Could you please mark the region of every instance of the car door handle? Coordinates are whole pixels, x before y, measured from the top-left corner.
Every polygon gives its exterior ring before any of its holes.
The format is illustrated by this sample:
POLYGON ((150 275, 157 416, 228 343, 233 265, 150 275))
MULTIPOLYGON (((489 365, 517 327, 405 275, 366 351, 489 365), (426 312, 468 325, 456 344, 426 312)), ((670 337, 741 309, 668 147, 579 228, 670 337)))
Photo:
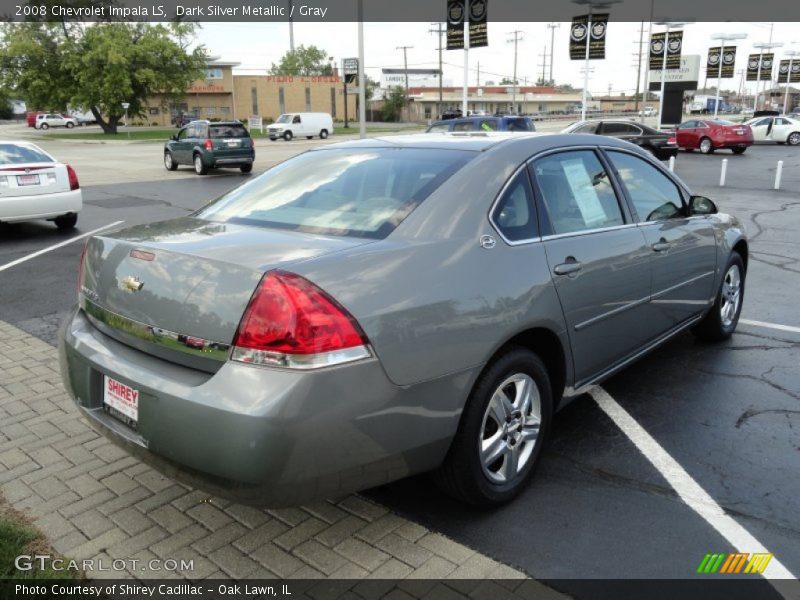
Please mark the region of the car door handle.
POLYGON ((651 245, 652 250, 656 252, 664 252, 668 250, 671 246, 671 244, 662 238, 660 241, 655 243, 651 245))
POLYGON ((557 265, 553 268, 553 272, 557 275, 567 275, 578 272, 582 269, 582 263, 578 262, 572 257, 568 257, 565 263, 557 265))

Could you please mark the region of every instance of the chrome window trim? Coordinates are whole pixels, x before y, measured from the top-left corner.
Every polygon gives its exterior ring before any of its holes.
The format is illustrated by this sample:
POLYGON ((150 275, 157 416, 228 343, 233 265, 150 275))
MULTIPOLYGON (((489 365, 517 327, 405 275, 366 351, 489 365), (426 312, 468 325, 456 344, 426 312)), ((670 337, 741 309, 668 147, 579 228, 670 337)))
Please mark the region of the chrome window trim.
MULTIPOLYGON (((508 239, 504 234, 499 226, 494 219, 494 214, 498 204, 511 184, 520 173, 527 168, 527 161, 516 168, 503 185, 490 207, 488 214, 488 219, 492 227, 505 243, 510 246, 518 246, 541 242, 542 236, 513 241, 508 239)), ((536 212, 535 200, 534 202, 533 209, 536 212)), ((531 185, 531 193, 534 193, 531 185)), ((538 228, 538 217, 537 219, 537 230, 538 228)))
POLYGON ((621 225, 579 231, 548 235, 541 238, 541 241, 545 242, 557 239, 602 233, 612 231, 627 229, 637 227, 638 224, 634 223, 626 223, 621 225))
MULTIPOLYGON (((667 176, 687 197, 683 198, 684 204, 692 194, 684 182, 677 176, 666 168, 661 162, 656 160, 648 153, 641 154, 628 148, 624 148, 604 145, 599 147, 606 153, 611 151, 622 152, 649 161, 654 166, 663 174, 667 176)), ((613 160, 610 161, 613 167, 614 165, 613 160)), ((648 223, 646 221, 642 223, 648 223)))

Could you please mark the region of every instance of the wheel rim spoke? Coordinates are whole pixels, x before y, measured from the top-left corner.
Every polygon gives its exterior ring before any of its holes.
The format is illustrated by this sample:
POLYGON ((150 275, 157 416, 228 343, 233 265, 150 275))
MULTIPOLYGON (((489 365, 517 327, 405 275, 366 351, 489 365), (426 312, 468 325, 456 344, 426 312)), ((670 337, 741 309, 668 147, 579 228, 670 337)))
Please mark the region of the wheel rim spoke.
POLYGON ((484 440, 483 449, 483 463, 486 468, 491 467, 498 459, 509 451, 508 445, 503 438, 502 430, 498 430, 497 434, 486 440, 484 440))
POLYGON ((511 449, 506 455, 500 471, 503 475, 504 479, 507 481, 515 477, 519 469, 519 455, 517 447, 511 449))

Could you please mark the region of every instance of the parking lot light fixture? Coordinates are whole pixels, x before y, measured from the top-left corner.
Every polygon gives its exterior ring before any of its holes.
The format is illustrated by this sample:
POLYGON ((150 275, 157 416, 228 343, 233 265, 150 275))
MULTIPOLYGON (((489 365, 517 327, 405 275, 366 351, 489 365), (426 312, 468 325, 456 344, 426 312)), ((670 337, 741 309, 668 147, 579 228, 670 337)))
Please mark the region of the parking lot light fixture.
MULTIPOLYGON (((676 29, 692 23, 688 22, 661 21, 655 21, 653 24, 665 27, 664 47, 663 51, 661 75, 660 89, 659 108, 658 116, 659 120, 659 129, 663 128, 663 112, 665 88, 665 83, 669 42, 669 30, 676 29)), ((652 38, 649 43, 652 45, 652 38)))
POLYGON ((759 63, 756 84, 756 91, 754 103, 754 113, 758 106, 758 99, 760 94, 761 76, 761 67, 763 55, 765 51, 769 51, 783 46, 785 44, 778 42, 772 42, 770 34, 770 41, 765 43, 754 43, 753 47, 759 50, 759 63))
POLYGON ((585 55, 584 76, 582 99, 581 120, 585 120, 588 97, 589 63, 590 57, 591 27, 592 29, 592 15, 594 11, 608 9, 613 4, 621 2, 623 0, 572 0, 573 3, 580 5, 588 5, 589 9, 587 20, 586 43, 585 55))
POLYGON ((716 119, 718 115, 718 111, 720 100, 720 92, 722 68, 725 48, 725 42, 747 38, 747 34, 743 33, 719 33, 713 35, 712 39, 720 42, 720 51, 718 65, 717 81, 715 102, 714 117, 716 119))

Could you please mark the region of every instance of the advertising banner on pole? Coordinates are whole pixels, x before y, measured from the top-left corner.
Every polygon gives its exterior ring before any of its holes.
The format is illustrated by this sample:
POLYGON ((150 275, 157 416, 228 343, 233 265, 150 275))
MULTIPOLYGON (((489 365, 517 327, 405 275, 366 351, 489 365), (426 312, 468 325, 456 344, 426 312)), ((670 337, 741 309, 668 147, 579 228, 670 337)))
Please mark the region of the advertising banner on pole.
POLYGON ((469 0, 469 9, 468 13, 469 19, 469 36, 470 48, 484 47, 488 46, 487 23, 487 10, 488 0, 469 0))
POLYGON ((651 37, 649 58, 650 70, 662 69, 663 60, 665 50, 667 53, 667 60, 666 69, 668 70, 680 68, 683 31, 674 31, 669 33, 668 41, 665 44, 666 33, 653 34, 651 37))
POLYGON ((586 47, 587 37, 590 38, 589 59, 605 59, 605 43, 609 14, 603 14, 583 15, 574 17, 570 28, 570 59, 575 60, 586 60, 586 47), (591 16, 591 24, 588 23, 591 16))
POLYGON ((722 48, 718 47, 713 47, 709 48, 707 63, 707 77, 734 78, 736 51, 736 47, 731 46, 722 48), (720 61, 722 61, 721 73, 720 70, 720 61))
POLYGON ((466 12, 465 0, 447 0, 447 27, 446 31, 447 37, 447 50, 457 50, 464 49, 464 28, 466 12))

